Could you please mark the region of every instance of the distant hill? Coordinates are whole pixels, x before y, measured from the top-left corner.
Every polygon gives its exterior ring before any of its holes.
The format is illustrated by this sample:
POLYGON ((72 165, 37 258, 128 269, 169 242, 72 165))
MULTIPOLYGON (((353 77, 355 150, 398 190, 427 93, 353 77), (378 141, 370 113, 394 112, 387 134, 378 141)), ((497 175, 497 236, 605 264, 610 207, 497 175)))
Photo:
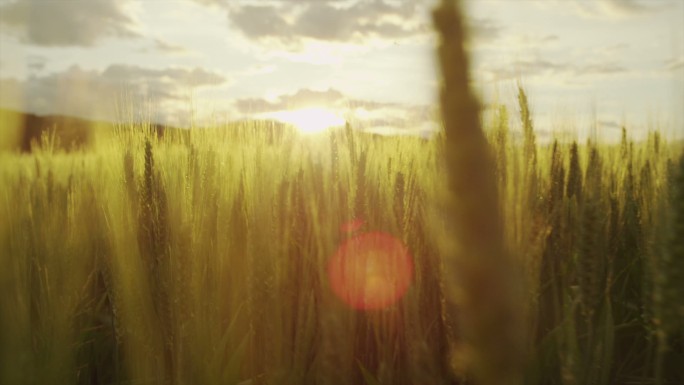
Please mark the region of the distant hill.
MULTIPOLYGON (((0 108, 0 150, 11 150, 25 152, 31 152, 32 143, 39 143, 43 134, 53 129, 58 140, 58 146, 66 150, 81 149, 91 144, 95 135, 95 130, 113 130, 116 124, 112 122, 90 120, 71 116, 55 115, 41 115, 0 108)), ((182 129, 152 123, 151 128, 160 136, 169 131, 177 131, 182 129)))
MULTIPOLYGON (((59 115, 40 115, 5 109, 0 109, 0 150, 17 150, 23 152, 30 152, 32 144, 40 141, 42 134, 54 129, 59 147, 67 150, 80 149, 86 147, 92 142, 94 135, 94 130, 112 130, 116 124, 110 122, 90 120, 76 117, 59 115)), ((155 123, 152 127, 160 136, 168 128, 155 123)))
POLYGON ((43 116, 11 110, 0 109, 0 143, 1 149, 19 150, 23 152, 29 152, 33 142, 39 142, 42 134, 54 128, 60 147, 67 149, 81 148, 88 145, 92 138, 92 129, 97 128, 109 128, 113 127, 112 123, 98 122, 74 117, 55 115, 47 115, 43 116))

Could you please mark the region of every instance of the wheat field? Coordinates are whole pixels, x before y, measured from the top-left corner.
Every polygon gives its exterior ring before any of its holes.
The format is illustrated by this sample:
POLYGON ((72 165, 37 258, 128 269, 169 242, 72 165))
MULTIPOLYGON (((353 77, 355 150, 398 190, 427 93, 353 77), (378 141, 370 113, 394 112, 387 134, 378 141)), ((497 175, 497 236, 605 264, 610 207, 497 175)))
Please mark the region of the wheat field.
POLYGON ((385 384, 684 384, 684 155, 682 143, 652 131, 644 141, 631 140, 626 126, 620 144, 570 140, 538 141, 525 90, 519 86, 517 102, 500 105, 483 120, 468 87, 458 12, 446 5, 434 14, 442 39, 439 53, 443 70, 442 131, 433 138, 372 136, 348 127, 305 136, 294 130, 276 131, 266 122, 156 133, 148 124, 121 124, 110 131, 101 130, 91 147, 66 152, 49 133, 27 154, 0 152, 0 384, 385 384), (355 308, 339 298, 331 284, 330 259, 348 239, 378 232, 402 244, 410 257, 410 284, 396 301, 377 308, 355 308))

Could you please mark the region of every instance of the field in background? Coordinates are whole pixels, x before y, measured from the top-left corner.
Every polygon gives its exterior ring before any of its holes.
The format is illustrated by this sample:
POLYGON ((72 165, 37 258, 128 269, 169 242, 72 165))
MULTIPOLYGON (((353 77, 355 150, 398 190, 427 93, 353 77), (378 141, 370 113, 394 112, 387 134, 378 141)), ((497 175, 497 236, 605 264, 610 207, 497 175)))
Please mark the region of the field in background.
MULTIPOLYGON (((41 148, 28 155, 0 152, 0 384, 456 384, 451 371, 459 359, 449 356, 449 346, 458 345, 458 323, 444 308, 446 284, 442 255, 450 228, 440 205, 447 193, 443 135, 428 141, 412 137, 374 137, 342 128, 304 137, 291 130, 275 136, 264 124, 248 124, 230 130, 210 129, 154 136, 146 126, 119 126, 113 136, 81 151, 64 153, 45 135, 41 148), (414 258, 414 278, 408 292, 398 303, 383 310, 353 311, 331 292, 325 264, 347 236, 340 226, 354 219, 363 219, 362 231, 385 231, 402 240, 414 258)), ((507 248, 524 276, 524 301, 518 304, 525 321, 526 361, 525 384, 682 384, 684 269, 684 161, 680 144, 669 143, 653 132, 645 142, 633 143, 625 136, 620 144, 537 142, 524 91, 520 90, 522 140, 511 139, 507 107, 500 107, 485 129, 496 161, 507 248)))

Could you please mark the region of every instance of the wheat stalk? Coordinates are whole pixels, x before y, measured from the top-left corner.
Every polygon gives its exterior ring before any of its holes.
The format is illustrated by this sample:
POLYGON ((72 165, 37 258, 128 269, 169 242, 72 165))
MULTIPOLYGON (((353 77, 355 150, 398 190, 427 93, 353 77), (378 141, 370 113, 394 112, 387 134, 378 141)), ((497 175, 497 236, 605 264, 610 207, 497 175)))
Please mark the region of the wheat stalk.
POLYGON ((447 301, 451 314, 458 314, 459 345, 452 348, 452 364, 459 375, 472 375, 479 384, 515 384, 521 380, 520 364, 519 317, 513 295, 512 270, 504 248, 503 230, 498 198, 495 165, 483 132, 480 126, 479 105, 469 88, 469 63, 464 47, 466 36, 458 1, 444 0, 434 12, 434 24, 441 38, 438 53, 443 82, 440 98, 442 115, 446 133, 445 157, 447 162, 449 186, 451 190, 448 206, 455 244, 445 257, 447 301))

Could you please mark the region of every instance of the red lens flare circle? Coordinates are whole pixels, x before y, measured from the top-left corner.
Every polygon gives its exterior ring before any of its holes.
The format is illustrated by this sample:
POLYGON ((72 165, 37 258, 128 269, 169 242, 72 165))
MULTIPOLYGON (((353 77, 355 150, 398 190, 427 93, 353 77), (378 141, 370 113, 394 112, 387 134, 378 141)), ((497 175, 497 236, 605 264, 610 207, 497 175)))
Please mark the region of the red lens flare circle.
POLYGON ((340 227, 340 231, 341 233, 346 235, 350 235, 360 230, 364 226, 365 222, 361 219, 353 219, 353 220, 343 223, 340 227))
POLYGON ((385 308, 393 304, 403 297, 412 282, 413 272, 413 261, 407 248, 401 241, 387 233, 379 232, 368 232, 351 238, 342 243, 333 256, 329 260, 327 268, 331 287, 333 291, 341 300, 354 309, 367 310, 385 308))

